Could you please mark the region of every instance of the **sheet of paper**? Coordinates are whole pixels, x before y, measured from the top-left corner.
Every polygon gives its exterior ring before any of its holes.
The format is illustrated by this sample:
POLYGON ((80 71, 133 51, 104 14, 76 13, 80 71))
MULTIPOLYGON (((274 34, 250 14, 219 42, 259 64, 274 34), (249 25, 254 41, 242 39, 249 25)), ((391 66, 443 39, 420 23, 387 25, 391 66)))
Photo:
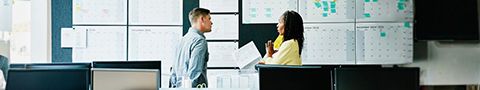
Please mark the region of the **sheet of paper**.
POLYGON ((182 20, 183 13, 182 15, 183 5, 183 0, 129 0, 129 24, 134 25, 182 25, 182 20))
POLYGON ((238 8, 239 2, 238 0, 201 0, 199 1, 200 3, 200 7, 202 8, 206 8, 210 10, 212 12, 238 12, 238 8))
MULTIPOLYGON (((128 61, 162 61, 162 74, 170 74, 170 68, 174 61, 174 57, 177 44, 181 40, 182 36, 182 31, 183 31, 181 26, 130 26, 128 32, 129 32, 128 43, 128 61)), ((168 78, 162 77, 163 80, 168 80, 168 78)))
POLYGON ((93 24, 108 25, 126 25, 127 23, 127 0, 73 0, 72 14, 73 20, 72 20, 74 25, 88 24, 89 25, 93 24))
POLYGON ((254 61, 261 59, 262 57, 260 53, 255 45, 253 41, 250 42, 242 47, 236 51, 235 50, 235 55, 236 59, 234 59, 238 62, 236 62, 240 69, 241 68, 246 68, 244 67, 250 64, 254 61))
MULTIPOLYGON (((356 25, 356 56, 356 60, 357 64, 402 64, 409 63, 413 62, 413 30, 412 25, 407 25, 403 22, 398 23, 360 23, 356 25)), ((410 22, 406 24, 411 24, 410 22)))
POLYGON ((73 47, 86 48, 87 40, 86 41, 87 37, 86 30, 83 29, 75 30, 72 28, 61 28, 61 47, 64 48, 71 48, 73 47))
POLYGON ((205 33, 206 39, 209 40, 238 40, 239 38, 239 15, 225 15, 221 14, 223 15, 211 15, 213 25, 212 26, 212 31, 208 33, 205 33))
POLYGON ((87 47, 85 48, 80 48, 74 47, 72 51, 72 62, 82 62, 103 61, 126 61, 127 37, 127 30, 126 26, 74 26, 73 28, 77 30, 86 30, 87 32, 87 47))
POLYGON ((235 60, 234 53, 236 49, 237 51, 238 43, 236 42, 208 42, 209 61, 208 60, 207 66, 210 67, 237 67, 237 63, 236 65, 234 58, 235 60))
POLYGON ((0 17, 1 15, 0 20, 0 31, 8 32, 11 31, 12 27, 12 0, 0 0, 0 17))
POLYGON ((301 55, 303 64, 311 64, 315 65, 324 64, 355 64, 355 32, 354 23, 323 23, 321 24, 304 24, 305 31, 304 36, 305 39, 301 55))

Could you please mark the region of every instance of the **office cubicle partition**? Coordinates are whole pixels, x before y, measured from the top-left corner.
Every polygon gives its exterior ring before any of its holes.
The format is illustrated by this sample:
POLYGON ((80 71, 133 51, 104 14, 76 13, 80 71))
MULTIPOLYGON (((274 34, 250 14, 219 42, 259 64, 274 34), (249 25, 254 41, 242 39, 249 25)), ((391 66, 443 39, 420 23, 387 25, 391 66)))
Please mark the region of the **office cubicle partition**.
POLYGON ((89 90, 90 72, 90 63, 58 63, 54 64, 12 64, 10 69, 8 71, 7 84, 6 89, 9 90, 89 90))

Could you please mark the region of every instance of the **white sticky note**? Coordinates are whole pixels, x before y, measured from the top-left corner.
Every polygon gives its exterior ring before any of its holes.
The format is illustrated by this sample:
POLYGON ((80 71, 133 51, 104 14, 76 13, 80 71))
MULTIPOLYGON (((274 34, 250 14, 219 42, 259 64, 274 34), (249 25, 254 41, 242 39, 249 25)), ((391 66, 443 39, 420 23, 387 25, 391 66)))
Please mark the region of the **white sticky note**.
POLYGON ((84 30, 75 30, 72 28, 61 28, 61 47, 64 48, 81 47, 86 47, 86 31, 84 30))

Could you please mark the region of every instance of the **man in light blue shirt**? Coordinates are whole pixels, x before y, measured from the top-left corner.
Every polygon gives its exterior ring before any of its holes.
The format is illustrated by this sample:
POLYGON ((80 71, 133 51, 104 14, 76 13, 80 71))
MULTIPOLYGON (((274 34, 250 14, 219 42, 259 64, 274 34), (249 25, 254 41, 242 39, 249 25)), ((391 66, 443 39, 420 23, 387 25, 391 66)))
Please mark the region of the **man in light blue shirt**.
POLYGON ((206 75, 208 56, 208 49, 207 42, 203 33, 210 32, 212 24, 210 15, 210 11, 208 9, 200 8, 194 8, 189 14, 189 19, 192 25, 185 36, 181 40, 176 50, 175 55, 175 60, 171 71, 172 73, 170 80, 170 88, 175 88, 182 87, 182 85, 190 85, 195 88, 196 87, 207 87, 208 83, 207 82, 207 75, 206 75), (182 82, 187 80, 191 81, 191 84, 187 82, 186 84, 182 82))

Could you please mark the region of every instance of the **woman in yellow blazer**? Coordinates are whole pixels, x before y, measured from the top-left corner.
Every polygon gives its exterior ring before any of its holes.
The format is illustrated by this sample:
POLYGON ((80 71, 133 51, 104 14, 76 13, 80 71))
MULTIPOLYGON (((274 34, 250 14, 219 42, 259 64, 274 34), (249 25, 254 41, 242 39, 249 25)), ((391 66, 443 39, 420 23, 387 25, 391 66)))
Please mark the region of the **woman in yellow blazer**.
POLYGON ((274 50, 274 46, 272 42, 268 41, 266 46, 267 50, 267 52, 264 57, 259 63, 262 64, 270 64, 291 65, 302 65, 301 56, 301 51, 303 47, 304 38, 303 34, 304 30, 302 17, 296 12, 294 11, 287 11, 282 14, 282 15, 279 20, 279 22, 277 25, 277 30, 279 34, 279 36, 275 41, 276 46, 278 46, 278 43, 281 43, 278 48, 278 51, 274 50))

